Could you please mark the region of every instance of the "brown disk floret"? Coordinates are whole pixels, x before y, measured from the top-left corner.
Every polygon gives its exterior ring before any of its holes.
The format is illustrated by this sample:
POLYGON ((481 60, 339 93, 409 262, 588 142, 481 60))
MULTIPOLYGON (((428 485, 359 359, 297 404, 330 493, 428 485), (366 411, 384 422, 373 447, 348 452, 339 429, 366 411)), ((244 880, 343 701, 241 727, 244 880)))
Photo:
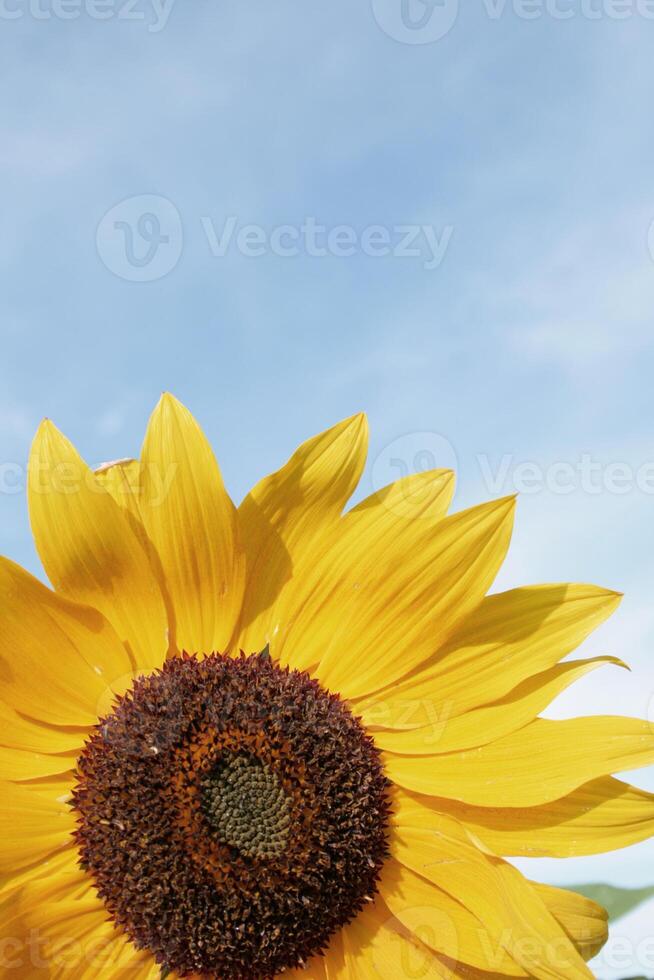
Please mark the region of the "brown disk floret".
POLYGON ((279 668, 266 656, 232 658, 214 653, 201 660, 187 655, 168 661, 160 671, 138 680, 89 739, 79 760, 79 776, 73 802, 78 815, 77 838, 83 867, 90 873, 111 917, 138 947, 150 950, 164 971, 232 980, 263 980, 303 964, 325 950, 333 933, 352 920, 375 892, 380 870, 387 856, 388 785, 375 745, 345 704, 304 673, 279 668))

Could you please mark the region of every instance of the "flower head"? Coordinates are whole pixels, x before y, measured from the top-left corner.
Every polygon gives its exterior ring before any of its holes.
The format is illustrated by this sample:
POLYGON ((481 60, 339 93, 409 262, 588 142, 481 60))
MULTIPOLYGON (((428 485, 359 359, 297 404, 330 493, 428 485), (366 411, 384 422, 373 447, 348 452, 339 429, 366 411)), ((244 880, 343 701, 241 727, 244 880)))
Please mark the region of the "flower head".
POLYGON ((366 421, 359 415, 306 442, 280 470, 258 483, 237 510, 228 495, 210 446, 192 416, 170 396, 163 397, 150 422, 141 457, 90 470, 51 422, 42 423, 30 460, 29 505, 36 545, 54 592, 6 559, 0 559, 1 872, 3 876, 1 975, 71 977, 215 977, 224 980, 386 978, 591 977, 585 963, 606 939, 606 915, 592 901, 523 878, 507 857, 587 855, 641 840, 654 832, 654 797, 614 779, 610 773, 654 762, 654 734, 646 721, 610 717, 551 721, 538 717, 554 697, 578 677, 616 658, 565 659, 620 601, 614 592, 586 585, 534 586, 488 595, 510 540, 514 502, 508 498, 448 516, 453 476, 442 470, 410 476, 345 509, 364 469, 366 421))

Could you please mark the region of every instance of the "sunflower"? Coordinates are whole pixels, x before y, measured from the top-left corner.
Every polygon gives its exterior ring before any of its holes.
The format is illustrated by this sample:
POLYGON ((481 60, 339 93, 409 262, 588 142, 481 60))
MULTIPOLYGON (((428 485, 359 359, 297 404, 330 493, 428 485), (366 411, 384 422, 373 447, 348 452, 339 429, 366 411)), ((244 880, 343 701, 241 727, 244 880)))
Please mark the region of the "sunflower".
POLYGON ((591 900, 525 879, 506 857, 587 855, 644 839, 654 832, 654 797, 610 776, 654 761, 654 735, 646 722, 616 716, 547 721, 538 715, 572 681, 614 658, 564 659, 620 602, 616 593, 588 585, 546 585, 487 595, 510 542, 514 502, 503 498, 447 517, 454 479, 446 470, 410 475, 343 512, 364 467, 367 438, 365 417, 353 417, 303 444, 284 467, 255 486, 237 510, 229 499, 210 446, 188 410, 166 394, 151 417, 140 461, 125 460, 91 471, 49 420, 37 432, 29 464, 29 508, 36 545, 54 592, 7 559, 0 559, 2 826, 2 921, 0 977, 98 978, 197 977, 316 980, 526 977, 582 978, 606 937, 606 914, 591 900))

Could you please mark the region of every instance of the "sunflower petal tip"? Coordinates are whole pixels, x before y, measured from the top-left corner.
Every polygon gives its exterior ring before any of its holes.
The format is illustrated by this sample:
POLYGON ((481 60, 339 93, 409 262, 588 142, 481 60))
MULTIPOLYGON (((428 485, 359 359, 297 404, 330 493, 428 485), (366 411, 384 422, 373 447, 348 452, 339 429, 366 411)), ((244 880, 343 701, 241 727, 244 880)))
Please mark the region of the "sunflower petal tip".
POLYGON ((169 420, 188 416, 190 413, 186 407, 175 395, 168 391, 163 391, 155 407, 151 417, 151 421, 158 419, 160 420, 169 420))
POLYGON ((358 412, 341 420, 329 430, 325 434, 330 436, 332 440, 338 440, 344 438, 349 441, 354 439, 356 442, 367 441, 369 436, 369 428, 367 416, 365 412, 358 412))
POLYGON ((49 417, 44 417, 39 424, 35 433, 32 445, 32 452, 41 446, 50 442, 53 440, 62 438, 62 433, 55 424, 49 417))
POLYGON ((174 408, 180 407, 181 403, 177 397, 169 391, 163 390, 159 400, 159 407, 174 408))
POLYGON ((360 429, 365 430, 369 429, 367 415, 363 410, 359 412, 355 413, 346 420, 347 424, 355 426, 360 429))
POLYGON ((599 595, 602 600, 609 603, 612 607, 617 608, 624 598, 624 593, 606 588, 599 589, 599 595))
POLYGON ((602 660, 606 665, 615 666, 621 669, 624 669, 631 673, 632 669, 630 665, 625 661, 621 658, 616 656, 607 656, 602 660))
POLYGON ((497 499, 491 502, 490 506, 500 514, 503 516, 509 516, 514 514, 516 508, 518 497, 518 493, 513 493, 497 499))

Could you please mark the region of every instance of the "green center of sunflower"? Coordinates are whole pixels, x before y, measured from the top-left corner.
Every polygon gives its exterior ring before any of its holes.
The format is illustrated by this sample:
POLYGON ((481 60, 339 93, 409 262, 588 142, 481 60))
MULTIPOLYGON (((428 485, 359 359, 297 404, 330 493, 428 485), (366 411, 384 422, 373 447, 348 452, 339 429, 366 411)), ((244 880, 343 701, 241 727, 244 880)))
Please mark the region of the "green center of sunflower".
POLYGON ((377 748, 347 706, 304 673, 278 668, 266 655, 234 658, 214 653, 202 659, 185 655, 167 662, 161 670, 139 680, 98 726, 78 760, 78 782, 72 799, 78 818, 77 838, 82 865, 91 876, 110 916, 139 949, 149 949, 165 975, 219 977, 223 980, 264 980, 300 966, 324 952, 334 934, 355 917, 376 892, 379 875, 388 854, 389 790, 377 748))
POLYGON ((202 797, 204 813, 220 839, 246 856, 259 858, 274 857, 283 853, 289 839, 291 820, 291 806, 278 777, 273 769, 255 757, 242 755, 227 755, 202 783, 202 797))

